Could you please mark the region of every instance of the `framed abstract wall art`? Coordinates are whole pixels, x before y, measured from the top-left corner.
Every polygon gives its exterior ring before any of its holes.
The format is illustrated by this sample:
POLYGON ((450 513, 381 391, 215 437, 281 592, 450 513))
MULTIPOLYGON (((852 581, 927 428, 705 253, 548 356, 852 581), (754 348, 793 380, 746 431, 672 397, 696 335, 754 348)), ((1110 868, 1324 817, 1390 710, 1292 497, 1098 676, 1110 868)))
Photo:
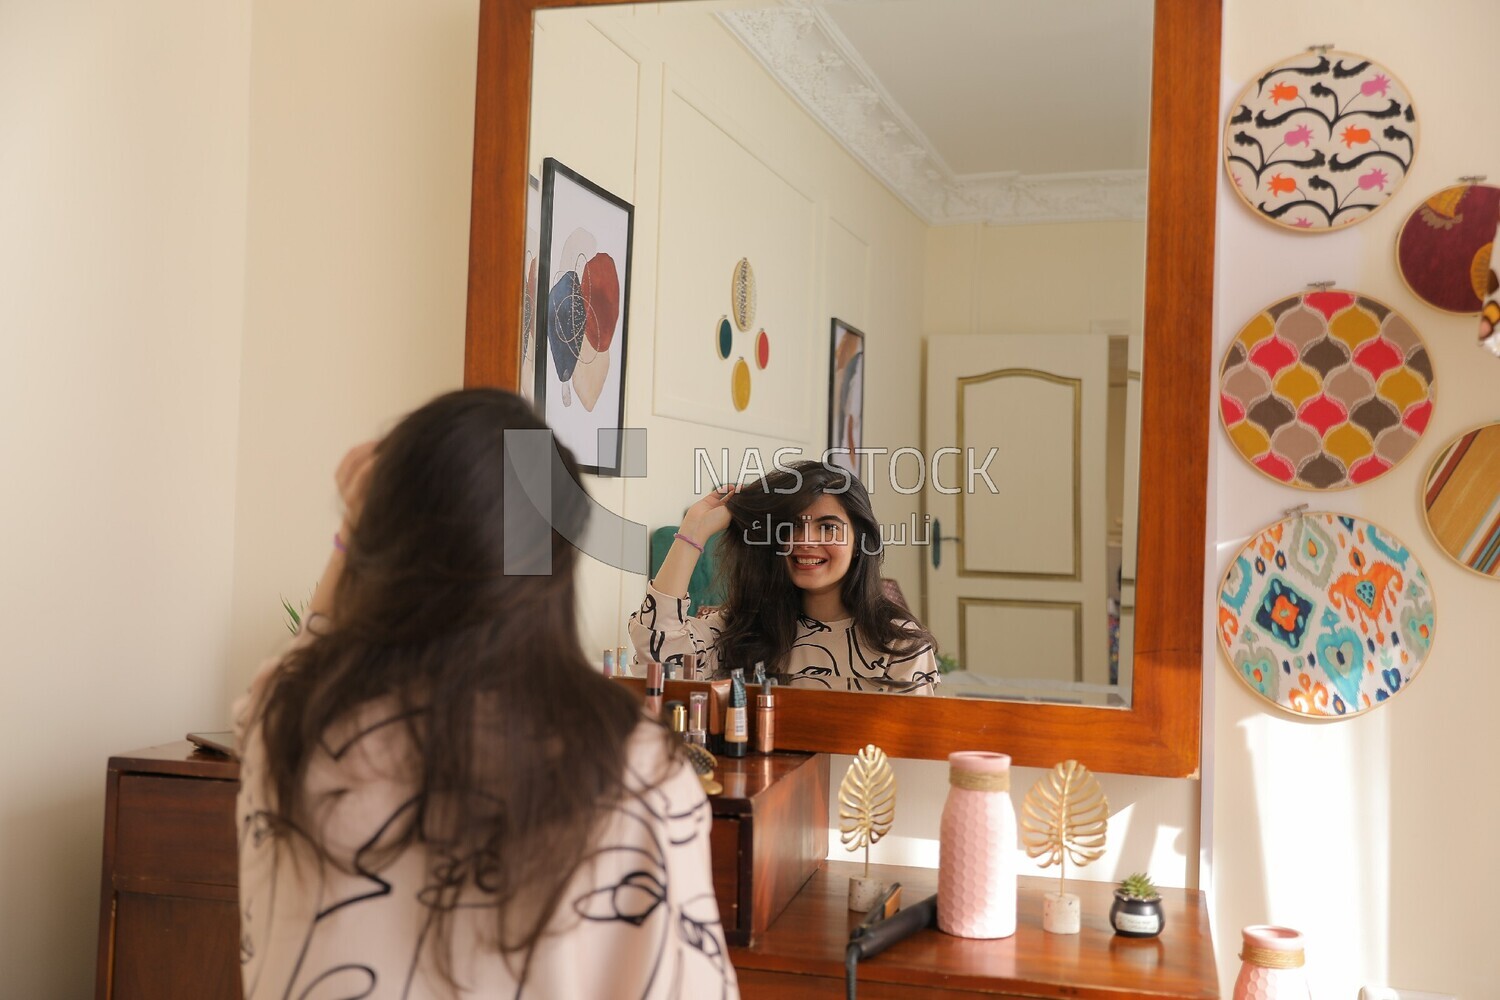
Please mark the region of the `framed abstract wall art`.
POLYGON ((1430 467, 1423 490, 1423 513, 1429 531, 1444 553, 1465 568, 1489 579, 1500 579, 1500 423, 1491 423, 1467 432, 1444 448, 1430 467))
POLYGON ((1500 213, 1500 187, 1481 184, 1463 184, 1443 189, 1427 199, 1407 216, 1396 239, 1397 268, 1409 290, 1426 304, 1448 313, 1476 315, 1491 292, 1491 253, 1500 213))
POLYGON ((536 405, 561 442, 571 449, 583 471, 606 475, 619 474, 621 462, 619 437, 599 434, 622 427, 633 212, 631 205, 549 157, 543 164, 539 258, 538 324, 534 386, 536 405))
POLYGON ((864 366, 865 335, 836 317, 831 323, 829 418, 828 448, 833 452, 829 461, 857 476, 861 474, 858 450, 862 445, 864 366))
POLYGON ((523 282, 521 334, 521 356, 519 368, 519 390, 522 397, 530 401, 535 399, 535 347, 538 322, 537 296, 539 285, 539 270, 541 207, 540 183, 536 177, 530 175, 527 197, 525 248, 523 282))
POLYGON ((1403 542, 1385 529, 1357 517, 1327 512, 1297 512, 1257 533, 1232 560, 1219 589, 1217 630, 1219 643, 1233 671, 1253 692, 1279 709, 1307 718, 1335 719, 1356 716, 1381 705, 1408 687, 1424 664, 1435 638, 1434 596, 1424 569, 1403 542))
POLYGON ((1405 179, 1417 152, 1419 129, 1411 95, 1390 70, 1362 56, 1319 47, 1272 65, 1248 84, 1234 102, 1224 133, 1224 162, 1238 197, 1262 219, 1298 232, 1324 232, 1356 224, 1386 205, 1405 179))
POLYGON ((1276 481, 1304 489, 1339 490, 1367 483, 1391 470, 1412 451, 1429 424, 1435 399, 1433 363, 1425 342, 1410 323, 1391 307, 1359 292, 1324 288, 1280 299, 1251 318, 1230 344, 1221 363, 1219 412, 1230 441, 1246 462, 1276 481))

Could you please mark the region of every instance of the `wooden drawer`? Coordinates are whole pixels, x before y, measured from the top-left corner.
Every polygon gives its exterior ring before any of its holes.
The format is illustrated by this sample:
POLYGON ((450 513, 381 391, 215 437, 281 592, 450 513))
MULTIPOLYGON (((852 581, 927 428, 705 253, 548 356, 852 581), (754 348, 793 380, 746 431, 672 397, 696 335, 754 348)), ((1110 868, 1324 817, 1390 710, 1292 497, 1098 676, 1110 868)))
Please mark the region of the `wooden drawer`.
POLYGON ((142 879, 181 883, 198 883, 234 887, 237 883, 237 844, 235 826, 237 782, 127 773, 119 776, 114 876, 118 879, 142 879))

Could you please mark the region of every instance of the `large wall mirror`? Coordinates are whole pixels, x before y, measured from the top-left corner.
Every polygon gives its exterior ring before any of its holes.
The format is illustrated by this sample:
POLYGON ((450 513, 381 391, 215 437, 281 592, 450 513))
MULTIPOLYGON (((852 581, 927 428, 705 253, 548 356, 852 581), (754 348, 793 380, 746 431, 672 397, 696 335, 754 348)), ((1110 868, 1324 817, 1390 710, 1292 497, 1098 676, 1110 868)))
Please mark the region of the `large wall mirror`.
MULTIPOLYGON (((650 528, 673 524, 705 484, 752 475, 778 455, 817 459, 829 445, 845 360, 832 346, 844 326, 862 334, 863 445, 886 450, 861 464, 880 520, 891 529, 885 571, 936 636, 947 667, 936 699, 797 689, 783 693, 782 746, 845 752, 875 741, 895 756, 940 757, 955 749, 996 748, 1031 766, 1075 756, 1100 771, 1186 777, 1198 771, 1205 499, 1219 12, 1214 0, 1029 5, 1011 0, 678 0, 645 4, 486 0, 482 5, 465 383, 524 388, 547 398, 551 423, 623 405, 626 426, 646 428, 645 476, 590 479, 599 503, 650 528), (582 254, 573 229, 538 239, 549 158, 633 206, 627 341, 612 356, 521 335, 549 293, 526 282, 539 242, 553 248, 540 273, 558 277, 582 254), (733 280, 741 258, 754 268, 754 315, 734 315, 733 280), (610 397, 609 364, 626 372, 621 403, 610 397)), ((584 630, 610 645, 644 582, 603 564, 584 573, 584 630)))

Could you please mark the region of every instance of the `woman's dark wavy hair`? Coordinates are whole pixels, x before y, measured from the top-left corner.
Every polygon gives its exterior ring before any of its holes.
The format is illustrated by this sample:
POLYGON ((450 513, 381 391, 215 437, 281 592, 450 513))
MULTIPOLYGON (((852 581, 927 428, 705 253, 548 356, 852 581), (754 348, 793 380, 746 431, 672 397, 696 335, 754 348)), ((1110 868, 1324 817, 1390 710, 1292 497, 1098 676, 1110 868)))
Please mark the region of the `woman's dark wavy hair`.
MULTIPOLYGON (((314 619, 311 638, 281 662, 260 711, 277 835, 311 831, 319 805, 301 792, 309 761, 331 728, 377 698, 391 700, 411 740, 416 788, 407 821, 358 859, 360 867, 377 869, 412 847, 432 858, 428 877, 465 882, 436 884, 432 959, 443 978, 453 983, 451 920, 463 890, 487 892, 495 901, 495 944, 524 981, 532 949, 558 907, 567 884, 588 854, 608 809, 624 795, 625 744, 643 716, 632 697, 591 668, 579 644, 574 618, 574 550, 563 534, 577 535, 586 515, 584 493, 554 489, 553 531, 530 531, 522 561, 551 560, 551 576, 506 575, 505 463, 507 430, 546 430, 527 403, 507 391, 476 389, 447 393, 410 414, 379 443, 365 501, 347 545, 346 564, 334 595, 331 620, 314 619)), ((565 447, 557 446, 569 477, 577 481, 578 469, 565 447)))
POLYGON ((883 655, 902 655, 934 641, 908 609, 887 596, 881 581, 883 545, 868 492, 857 478, 840 469, 811 460, 785 466, 738 490, 727 503, 732 522, 721 539, 720 583, 726 595, 723 629, 718 640, 725 669, 750 667, 764 661, 769 672, 778 672, 796 637, 798 619, 803 616, 802 593, 791 580, 780 545, 766 542, 775 539, 780 525, 795 526, 798 518, 821 494, 836 497, 852 524, 850 567, 841 582, 841 600, 852 616, 860 639, 883 655))

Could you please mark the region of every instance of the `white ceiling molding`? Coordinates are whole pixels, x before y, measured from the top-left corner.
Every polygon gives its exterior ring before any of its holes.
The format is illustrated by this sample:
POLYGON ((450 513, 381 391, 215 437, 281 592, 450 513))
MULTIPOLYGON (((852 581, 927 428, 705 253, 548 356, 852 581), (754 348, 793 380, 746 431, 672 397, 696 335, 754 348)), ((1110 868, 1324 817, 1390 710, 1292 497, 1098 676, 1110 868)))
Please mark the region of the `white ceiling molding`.
POLYGON ((1147 205, 1147 171, 1131 170, 1025 175, 1014 172, 955 175, 924 133, 895 102, 834 22, 811 0, 784 0, 780 7, 723 11, 717 16, 780 84, 861 163, 930 226, 980 222, 995 225, 1145 219, 1147 205))

